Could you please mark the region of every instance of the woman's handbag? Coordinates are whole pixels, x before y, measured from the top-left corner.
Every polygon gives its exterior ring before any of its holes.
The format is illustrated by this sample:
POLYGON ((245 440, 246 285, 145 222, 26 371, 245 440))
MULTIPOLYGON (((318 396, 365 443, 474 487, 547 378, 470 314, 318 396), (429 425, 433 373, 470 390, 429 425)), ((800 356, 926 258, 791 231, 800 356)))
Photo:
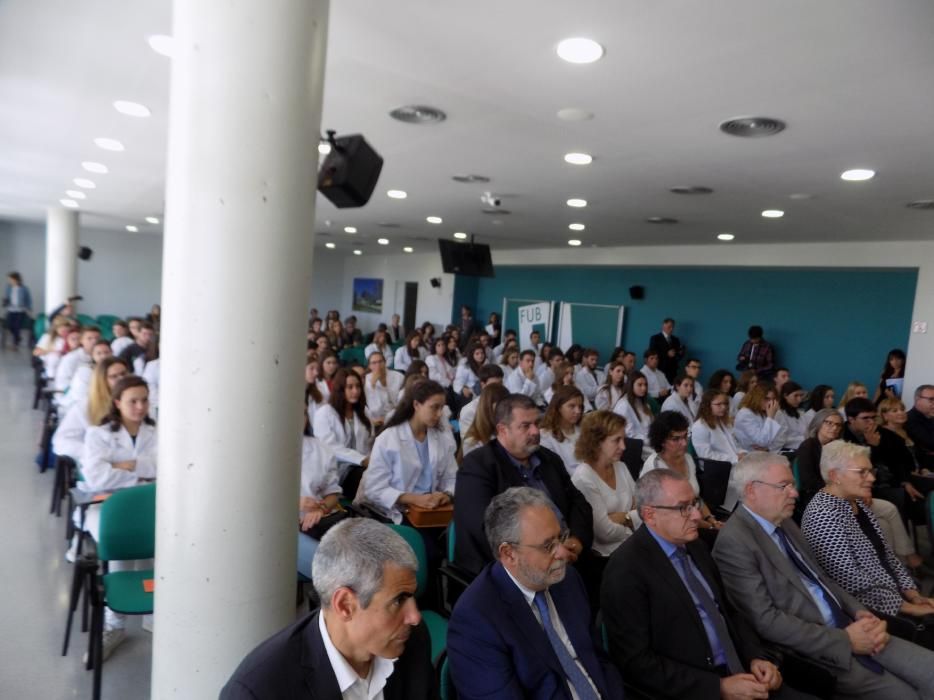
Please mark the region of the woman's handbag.
POLYGON ((330 529, 335 525, 352 516, 349 512, 343 509, 338 509, 324 516, 313 526, 307 530, 300 530, 305 534, 319 541, 326 533, 330 529))

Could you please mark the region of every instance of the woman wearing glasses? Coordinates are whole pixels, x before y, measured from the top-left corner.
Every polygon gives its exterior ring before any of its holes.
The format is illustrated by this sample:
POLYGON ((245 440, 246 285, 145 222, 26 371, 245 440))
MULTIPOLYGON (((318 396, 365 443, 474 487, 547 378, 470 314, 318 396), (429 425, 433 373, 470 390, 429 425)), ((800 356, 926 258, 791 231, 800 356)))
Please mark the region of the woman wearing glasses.
POLYGON ((813 498, 804 512, 801 530, 822 567, 837 583, 878 616, 888 621, 888 632, 934 649, 934 599, 922 596, 914 580, 885 539, 883 532, 872 510, 865 500, 872 500, 872 486, 875 480, 869 448, 835 439, 825 446, 821 459, 821 472, 826 484, 813 498))

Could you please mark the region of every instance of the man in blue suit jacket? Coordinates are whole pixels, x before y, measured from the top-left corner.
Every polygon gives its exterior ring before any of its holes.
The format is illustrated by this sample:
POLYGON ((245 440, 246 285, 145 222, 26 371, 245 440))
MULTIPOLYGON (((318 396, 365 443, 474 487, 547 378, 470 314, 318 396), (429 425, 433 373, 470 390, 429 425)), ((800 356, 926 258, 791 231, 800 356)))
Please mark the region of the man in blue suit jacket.
POLYGON ((554 700, 615 700, 624 698, 622 679, 595 642, 586 590, 578 573, 567 564, 568 553, 563 544, 568 532, 562 532, 550 502, 540 491, 527 487, 514 487, 495 497, 485 512, 485 526, 491 548, 499 560, 486 566, 459 599, 449 624, 447 647, 452 676, 460 700, 478 698, 554 700))

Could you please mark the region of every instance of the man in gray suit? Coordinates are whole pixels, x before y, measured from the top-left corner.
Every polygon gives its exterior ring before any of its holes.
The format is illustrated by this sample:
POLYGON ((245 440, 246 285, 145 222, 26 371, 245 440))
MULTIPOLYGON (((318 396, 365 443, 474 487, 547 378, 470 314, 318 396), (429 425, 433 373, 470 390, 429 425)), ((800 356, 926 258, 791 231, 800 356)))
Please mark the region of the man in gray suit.
POLYGON ((888 635, 886 625, 830 579, 821 569, 791 517, 798 494, 788 461, 781 456, 763 452, 747 454, 733 469, 730 482, 743 501, 719 533, 713 553, 729 596, 764 640, 794 652, 826 668, 837 679, 834 697, 903 700, 914 698, 934 698, 934 652, 888 635))

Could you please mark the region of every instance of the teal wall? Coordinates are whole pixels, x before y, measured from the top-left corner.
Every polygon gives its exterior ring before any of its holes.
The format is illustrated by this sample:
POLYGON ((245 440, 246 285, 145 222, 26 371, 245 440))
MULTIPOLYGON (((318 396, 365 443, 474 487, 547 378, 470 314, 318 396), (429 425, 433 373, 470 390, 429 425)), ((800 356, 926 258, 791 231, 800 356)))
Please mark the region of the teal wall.
MULTIPOLYGON (((790 367, 793 379, 807 388, 819 383, 831 384, 839 394, 853 378, 874 387, 889 348, 907 348, 917 277, 917 269, 858 270, 840 269, 591 267, 575 266, 497 266, 495 278, 472 279, 464 285, 457 278, 454 313, 463 302, 474 306, 477 319, 486 319, 491 311, 501 312, 504 296, 600 304, 620 304, 626 306, 622 345, 641 356, 650 336, 659 331, 662 319, 669 315, 677 320, 676 333, 688 347, 688 353, 702 360, 704 381, 718 368, 734 369, 739 349, 751 324, 763 325, 766 339, 775 345, 777 364, 790 367), (634 285, 645 286, 645 299, 638 301, 629 300, 628 288, 634 285)), ((604 362, 613 346, 597 347, 604 362)))

